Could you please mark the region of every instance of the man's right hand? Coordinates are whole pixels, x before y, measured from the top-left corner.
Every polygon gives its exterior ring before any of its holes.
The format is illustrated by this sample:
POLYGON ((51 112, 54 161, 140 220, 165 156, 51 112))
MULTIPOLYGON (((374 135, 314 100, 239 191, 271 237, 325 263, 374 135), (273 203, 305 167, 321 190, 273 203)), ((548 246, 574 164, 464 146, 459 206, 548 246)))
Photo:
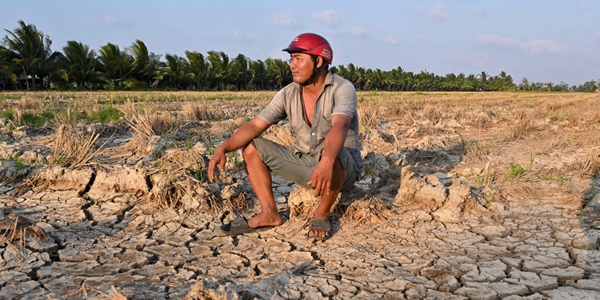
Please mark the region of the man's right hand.
POLYGON ((211 183, 214 182, 214 171, 216 166, 218 165, 219 167, 220 172, 224 172, 227 159, 225 153, 221 148, 217 148, 217 149, 211 159, 208 166, 208 176, 211 183))

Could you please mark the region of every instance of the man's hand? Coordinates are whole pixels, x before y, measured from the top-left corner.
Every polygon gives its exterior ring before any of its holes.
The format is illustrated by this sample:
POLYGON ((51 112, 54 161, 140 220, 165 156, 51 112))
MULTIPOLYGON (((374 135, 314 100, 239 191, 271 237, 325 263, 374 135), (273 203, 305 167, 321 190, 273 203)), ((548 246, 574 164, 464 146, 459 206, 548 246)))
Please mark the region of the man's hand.
POLYGON ((330 193, 333 176, 333 167, 335 160, 331 161, 330 159, 323 157, 319 162, 313 171, 310 179, 307 184, 311 186, 315 189, 314 197, 319 197, 322 195, 330 193))
POLYGON ((218 147, 211 159, 208 166, 208 176, 211 183, 214 182, 214 171, 216 166, 218 165, 221 172, 225 171, 225 167, 227 160, 226 156, 224 151, 219 148, 218 147))

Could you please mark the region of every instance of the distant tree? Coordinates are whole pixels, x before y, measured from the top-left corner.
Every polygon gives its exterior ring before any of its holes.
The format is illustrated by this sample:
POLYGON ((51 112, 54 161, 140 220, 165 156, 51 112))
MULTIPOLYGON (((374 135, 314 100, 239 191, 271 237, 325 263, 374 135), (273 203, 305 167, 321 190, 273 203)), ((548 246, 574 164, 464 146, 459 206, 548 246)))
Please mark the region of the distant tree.
POLYGON ((33 89, 37 89, 36 76, 44 64, 56 58, 57 54, 50 49, 52 42, 48 36, 39 31, 33 24, 25 24, 25 21, 19 20, 19 27, 12 31, 4 29, 9 34, 3 38, 3 43, 9 51, 14 53, 13 61, 21 67, 23 76, 26 80, 27 89, 30 89, 28 78, 31 75, 32 81, 33 89))
POLYGON ((0 80, 4 83, 4 87, 13 88, 17 87, 17 74, 20 69, 18 65, 14 62, 15 54, 4 47, 0 45, 0 80))
POLYGON ((60 69, 59 70, 59 76, 66 82, 76 83, 79 90, 88 88, 86 86, 86 82, 96 82, 101 78, 102 73, 96 69, 98 61, 94 50, 90 50, 88 46, 76 41, 68 41, 66 46, 63 49, 63 55, 59 60, 60 69))
POLYGON ((271 83, 270 88, 274 87, 280 89, 286 84, 290 82, 292 77, 288 62, 280 59, 267 58, 265 62, 267 66, 267 76, 272 84, 271 83))
POLYGON ((188 73, 191 73, 193 76, 193 81, 194 89, 202 89, 206 85, 210 75, 209 64, 203 54, 195 51, 191 52, 189 51, 185 51, 186 56, 188 61, 188 73))
POLYGON ((257 60, 252 62, 251 60, 249 70, 251 77, 248 83, 248 88, 251 90, 266 89, 267 75, 267 66, 265 62, 261 60, 257 60))
POLYGON ((213 84, 216 88, 221 90, 225 90, 227 85, 230 81, 232 73, 232 62, 227 54, 221 51, 208 51, 207 59, 210 64, 210 72, 211 80, 213 84))
POLYGON ((189 63, 184 57, 180 57, 176 55, 166 54, 165 58, 166 62, 165 73, 167 77, 171 87, 178 89, 184 89, 188 87, 192 83, 194 78, 194 74, 189 72, 189 63))
POLYGON ((120 82, 127 78, 133 70, 133 58, 125 51, 121 51, 119 47, 111 43, 108 43, 100 48, 98 60, 101 62, 103 76, 108 80, 114 83, 114 88, 117 89, 120 82))

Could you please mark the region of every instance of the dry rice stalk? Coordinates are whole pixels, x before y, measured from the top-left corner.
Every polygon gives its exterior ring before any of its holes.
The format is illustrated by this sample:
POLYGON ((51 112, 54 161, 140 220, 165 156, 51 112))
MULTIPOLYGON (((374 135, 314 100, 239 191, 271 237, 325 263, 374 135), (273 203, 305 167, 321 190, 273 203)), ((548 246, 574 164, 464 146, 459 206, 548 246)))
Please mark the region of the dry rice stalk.
POLYGON ((41 107, 43 107, 43 103, 41 100, 31 97, 23 97, 18 101, 18 106, 24 109, 37 109, 41 107))
POLYGON ((597 148, 590 151, 585 161, 577 166, 577 171, 581 172, 582 175, 593 176, 599 173, 600 169, 600 148, 597 148))
POLYGON ((365 127, 370 131, 370 129, 376 128, 379 124, 383 118, 382 114, 380 110, 380 105, 376 105, 374 102, 369 104, 361 105, 358 108, 359 124, 365 127))
POLYGON ((424 119, 428 120, 434 124, 436 124, 441 120, 442 116, 442 115, 438 106, 430 105, 426 105, 423 110, 423 119, 424 119))
POLYGON ((115 289, 115 287, 111 285, 111 290, 106 294, 100 291, 99 292, 102 296, 102 298, 100 299, 109 300, 127 300, 127 298, 115 289))
POLYGON ((289 125, 290 124, 286 124, 281 126, 275 125, 277 126, 271 126, 263 135, 264 138, 268 139, 286 147, 288 147, 296 143, 298 139, 294 135, 289 125))
POLYGON ((24 124, 23 115, 23 111, 19 108, 15 108, 14 111, 13 120, 10 122, 16 127, 23 126, 24 124))
POLYGON ((191 120, 212 120, 216 119, 215 112, 214 108, 213 108, 208 105, 204 105, 192 103, 188 103, 183 105, 182 106, 182 111, 185 117, 191 120))
POLYGON ((20 249, 25 249, 25 245, 27 237, 31 237, 35 240, 38 240, 42 238, 47 241, 48 239, 47 235, 44 230, 33 224, 33 222, 23 217, 16 215, 8 215, 6 218, 0 221, 0 232, 4 232, 0 238, 0 244, 5 243, 18 253, 22 253, 12 244, 17 240, 19 243, 20 249))
POLYGON ((67 125, 61 125, 58 128, 54 136, 53 142, 50 146, 51 155, 54 163, 75 169, 93 165, 92 159, 96 156, 104 152, 103 148, 106 143, 94 150, 94 145, 100 136, 100 133, 93 133, 87 137, 85 134, 79 133, 71 126, 67 125))
POLYGON ((379 198, 372 196, 366 196, 349 205, 342 217, 342 220, 354 223, 353 228, 361 223, 374 224, 379 224, 383 222, 387 223, 391 216, 391 212, 390 208, 393 203, 385 203, 379 198))
MULTIPOLYGON (((126 145, 126 150, 141 150, 143 153, 148 144, 153 137, 171 133, 175 129, 179 128, 180 124, 180 120, 179 120, 169 113, 158 114, 150 113, 151 114, 145 113, 139 113, 132 115, 129 119, 125 119, 125 123, 134 131, 134 134, 130 141, 126 145)), ((127 114, 131 114, 129 111, 127 114)))

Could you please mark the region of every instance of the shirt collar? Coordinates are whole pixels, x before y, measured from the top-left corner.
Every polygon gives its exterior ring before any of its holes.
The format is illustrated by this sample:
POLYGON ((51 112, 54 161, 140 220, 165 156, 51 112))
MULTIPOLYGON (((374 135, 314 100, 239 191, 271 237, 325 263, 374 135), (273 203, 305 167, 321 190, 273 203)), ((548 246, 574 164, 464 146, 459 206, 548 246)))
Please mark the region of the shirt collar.
MULTIPOLYGON (((334 81, 333 77, 333 73, 329 70, 327 70, 326 76, 324 82, 324 87, 329 85, 333 85, 334 81)), ((300 84, 296 83, 294 83, 297 88, 299 89, 301 88, 300 84)))

